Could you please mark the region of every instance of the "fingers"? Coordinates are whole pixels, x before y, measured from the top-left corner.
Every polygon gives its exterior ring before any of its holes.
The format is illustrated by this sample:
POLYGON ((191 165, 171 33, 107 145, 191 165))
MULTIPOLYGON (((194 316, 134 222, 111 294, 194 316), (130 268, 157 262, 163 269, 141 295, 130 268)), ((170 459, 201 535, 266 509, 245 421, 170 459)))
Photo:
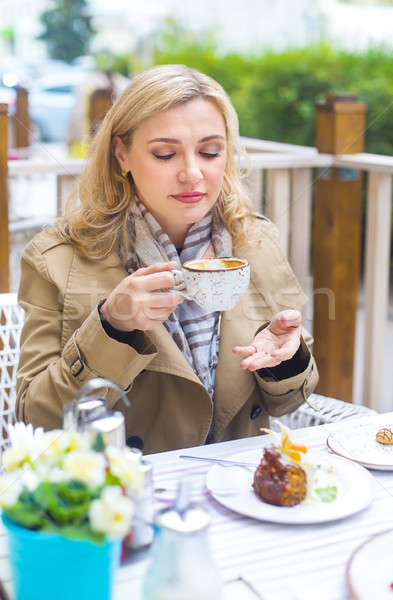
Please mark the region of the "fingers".
POLYGON ((174 286, 174 276, 171 271, 177 267, 176 261, 173 261, 169 263, 157 263, 148 267, 139 269, 128 277, 133 280, 134 283, 138 282, 143 290, 149 292, 162 289, 168 289, 174 286))
POLYGON ((300 327, 302 323, 302 316, 299 310, 286 310, 276 314, 271 323, 268 327, 274 329, 275 326, 278 326, 281 330, 286 331, 300 327))
POLYGON ((126 277, 122 281, 111 293, 106 301, 101 307, 101 312, 109 323, 115 328, 121 330, 150 330, 166 320, 169 316, 184 299, 180 294, 168 290, 174 286, 174 277, 171 271, 178 265, 173 261, 168 263, 157 263, 145 268, 140 269, 126 277))
POLYGON ((133 276, 143 276, 159 272, 170 271, 178 267, 176 261, 172 261, 168 262, 158 262, 153 264, 146 267, 141 267, 131 275, 133 276))
POLYGON ((239 366, 243 369, 256 370, 262 368, 268 367, 275 366, 281 362, 281 358, 276 358, 272 356, 273 352, 270 353, 266 351, 260 351, 252 344, 248 346, 237 346, 232 349, 232 352, 235 354, 242 355, 247 357, 241 362, 239 366))
POLYGON ((159 320, 163 321, 167 319, 170 314, 177 308, 177 306, 183 302, 184 298, 175 292, 166 293, 164 292, 159 292, 157 293, 152 293, 145 301, 143 309, 146 316, 153 320, 159 320))
POLYGON ((269 354, 255 353, 242 361, 239 365, 241 369, 246 370, 254 371, 263 368, 270 368, 276 366, 282 362, 281 360, 273 357, 269 354))
POLYGON ((254 371, 263 368, 270 368, 278 365, 282 362, 291 359, 296 352, 300 344, 300 340, 297 336, 296 339, 291 339, 284 343, 279 347, 273 345, 268 341, 264 341, 267 343, 256 342, 248 346, 238 346, 233 348, 233 353, 247 357, 239 364, 240 368, 254 371))
POLYGON ((184 298, 175 292, 153 292, 148 295, 147 302, 150 308, 155 309, 163 309, 173 307, 175 308, 184 298))
POLYGON ((253 345, 252 344, 248 346, 235 346, 232 350, 233 353, 236 354, 247 356, 253 355, 256 351, 257 353, 257 348, 253 345))
POLYGON ((295 309, 289 309, 280 312, 275 316, 279 317, 285 320, 290 323, 291 322, 300 321, 302 320, 302 316, 300 311, 295 309))

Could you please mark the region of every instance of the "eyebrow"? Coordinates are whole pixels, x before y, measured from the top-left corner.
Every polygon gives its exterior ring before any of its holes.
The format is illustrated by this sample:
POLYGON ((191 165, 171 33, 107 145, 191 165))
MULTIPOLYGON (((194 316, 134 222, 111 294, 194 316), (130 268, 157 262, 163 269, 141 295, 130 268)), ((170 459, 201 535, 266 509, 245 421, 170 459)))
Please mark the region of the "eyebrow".
MULTIPOLYGON (((148 145, 149 144, 157 142, 161 142, 173 144, 179 144, 183 143, 179 140, 175 138, 169 138, 164 137, 160 138, 155 138, 151 140, 148 141, 148 145)), ((214 139, 220 139, 224 140, 225 139, 223 135, 218 134, 214 134, 205 137, 200 140, 199 143, 203 143, 214 139)))

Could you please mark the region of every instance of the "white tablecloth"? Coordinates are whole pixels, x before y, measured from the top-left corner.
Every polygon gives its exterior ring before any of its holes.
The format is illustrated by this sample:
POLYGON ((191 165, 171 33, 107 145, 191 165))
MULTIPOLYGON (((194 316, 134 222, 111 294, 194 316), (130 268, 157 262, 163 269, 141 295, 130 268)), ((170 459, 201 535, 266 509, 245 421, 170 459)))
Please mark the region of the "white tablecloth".
MULTIPOLYGON (((263 600, 348 600, 345 572, 347 563, 353 551, 373 534, 393 527, 393 471, 370 471, 376 481, 376 491, 374 499, 370 505, 359 513, 346 518, 322 524, 302 525, 285 525, 266 522, 245 517, 226 508, 213 499, 206 489, 205 478, 211 464, 178 459, 180 454, 193 454, 199 456, 225 457, 235 453, 262 447, 267 441, 262 437, 251 438, 179 451, 150 455, 154 468, 154 487, 168 490, 156 495, 156 509, 166 506, 174 500, 178 483, 187 477, 192 485, 192 500, 207 508, 211 518, 209 534, 211 549, 224 583, 242 576, 257 590, 263 600)), ((145 551, 127 557, 126 562, 118 572, 114 600, 141 600, 141 588, 144 575, 150 559, 150 551, 145 551)), ((294 442, 305 443, 310 450, 328 452, 326 441, 328 435, 337 425, 327 425, 292 431, 291 438, 294 442)), ((8 592, 12 592, 5 539, 1 530, 0 545, 0 574, 8 592)), ((257 598, 238 582, 225 586, 223 600, 257 598)), ((378 424, 385 425, 393 422, 393 413, 371 417, 378 424)))

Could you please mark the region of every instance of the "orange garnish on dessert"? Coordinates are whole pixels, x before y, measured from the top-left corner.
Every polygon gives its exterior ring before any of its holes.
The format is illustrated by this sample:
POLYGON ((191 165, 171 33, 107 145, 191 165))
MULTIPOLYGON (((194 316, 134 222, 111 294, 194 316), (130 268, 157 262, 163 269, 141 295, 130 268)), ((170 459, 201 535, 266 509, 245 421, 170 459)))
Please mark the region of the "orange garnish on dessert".
POLYGON ((260 430, 264 432, 272 434, 279 442, 279 449, 285 454, 291 458, 294 462, 299 463, 301 462, 301 457, 300 453, 307 454, 307 450, 306 446, 293 444, 290 440, 289 435, 289 429, 284 425, 278 421, 272 421, 278 424, 281 430, 281 439, 278 433, 274 431, 267 428, 261 428, 260 430))

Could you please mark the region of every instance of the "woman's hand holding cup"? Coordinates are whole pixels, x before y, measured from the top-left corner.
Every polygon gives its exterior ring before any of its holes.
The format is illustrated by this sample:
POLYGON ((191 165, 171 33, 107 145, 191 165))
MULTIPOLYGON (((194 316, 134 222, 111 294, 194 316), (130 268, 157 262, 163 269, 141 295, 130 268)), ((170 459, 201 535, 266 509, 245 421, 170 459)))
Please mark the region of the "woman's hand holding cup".
POLYGON ((139 269, 123 279, 120 283, 110 294, 100 309, 103 316, 114 329, 122 331, 142 330, 147 331, 154 329, 157 325, 163 323, 183 300, 182 296, 172 290, 174 283, 174 276, 172 272, 177 266, 175 260, 167 263, 161 262, 139 269))
POLYGON ((229 310, 237 304, 248 288, 250 276, 250 265, 245 259, 229 258, 210 258, 189 261, 183 265, 182 271, 178 271, 176 261, 158 263, 139 269, 127 277, 114 289, 101 307, 101 313, 111 326, 120 331, 150 330, 166 320, 169 316, 185 298, 191 299, 208 311, 229 310))

